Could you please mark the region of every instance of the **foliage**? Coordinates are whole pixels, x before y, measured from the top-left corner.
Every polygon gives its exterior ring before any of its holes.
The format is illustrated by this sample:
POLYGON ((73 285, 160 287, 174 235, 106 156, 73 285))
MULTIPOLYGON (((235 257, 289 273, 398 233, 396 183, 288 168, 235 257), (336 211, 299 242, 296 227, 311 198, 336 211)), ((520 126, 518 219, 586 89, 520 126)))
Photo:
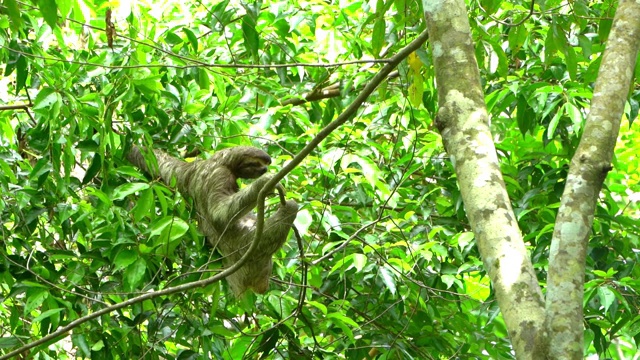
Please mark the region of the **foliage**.
MULTIPOLYGON (((40 338, 89 313, 143 293, 202 279, 219 270, 220 262, 197 232, 191 203, 166 186, 147 178, 123 159, 132 143, 156 146, 176 155, 214 150, 237 144, 259 144, 273 157, 278 170, 351 102, 380 66, 371 61, 394 54, 424 28, 420 3, 405 0, 360 2, 275 1, 248 3, 227 0, 210 4, 198 2, 118 3, 75 1, 41 0, 36 5, 5 0, 0 19, 0 57, 5 65, 0 87, 1 103, 29 105, 0 111, 0 191, 2 307, 0 348, 7 350, 40 338), (340 96, 294 106, 281 103, 338 83, 340 96)), ((286 179, 287 195, 303 205, 295 223, 302 237, 300 249, 293 237, 276 257, 272 289, 265 295, 233 299, 224 283, 148 300, 78 326, 64 341, 35 348, 41 358, 229 358, 512 358, 507 335, 465 217, 453 169, 432 124, 436 93, 428 50, 421 50, 399 67, 352 120, 333 134, 286 179)), ((486 0, 469 4, 471 23, 505 181, 541 283, 545 281, 549 243, 569 161, 578 142, 616 2, 542 2, 529 14, 530 2, 486 0)), ((589 353, 609 357, 631 357, 636 351, 640 330, 638 295, 639 188, 637 115, 640 90, 636 84, 629 98, 626 125, 595 216, 584 301, 589 353)))

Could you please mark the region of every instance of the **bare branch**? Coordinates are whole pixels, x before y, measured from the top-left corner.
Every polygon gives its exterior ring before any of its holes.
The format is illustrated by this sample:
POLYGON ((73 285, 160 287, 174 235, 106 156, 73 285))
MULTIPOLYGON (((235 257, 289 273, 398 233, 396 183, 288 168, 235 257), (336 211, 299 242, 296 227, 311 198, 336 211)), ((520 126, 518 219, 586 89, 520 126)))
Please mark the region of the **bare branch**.
POLYGON ((0 106, 0 111, 11 110, 29 110, 27 109, 33 105, 31 104, 17 104, 15 105, 6 105, 0 106))

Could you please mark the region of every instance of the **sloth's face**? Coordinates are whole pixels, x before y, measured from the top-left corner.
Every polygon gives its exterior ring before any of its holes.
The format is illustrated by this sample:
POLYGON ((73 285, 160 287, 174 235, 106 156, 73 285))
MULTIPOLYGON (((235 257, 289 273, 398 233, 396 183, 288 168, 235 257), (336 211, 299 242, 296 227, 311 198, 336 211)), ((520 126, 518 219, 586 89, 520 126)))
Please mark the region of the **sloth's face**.
POLYGON ((258 158, 250 158, 252 159, 247 159, 241 163, 239 167, 235 171, 238 178, 250 179, 254 179, 259 177, 267 172, 268 166, 270 163, 270 158, 268 162, 264 159, 258 158))

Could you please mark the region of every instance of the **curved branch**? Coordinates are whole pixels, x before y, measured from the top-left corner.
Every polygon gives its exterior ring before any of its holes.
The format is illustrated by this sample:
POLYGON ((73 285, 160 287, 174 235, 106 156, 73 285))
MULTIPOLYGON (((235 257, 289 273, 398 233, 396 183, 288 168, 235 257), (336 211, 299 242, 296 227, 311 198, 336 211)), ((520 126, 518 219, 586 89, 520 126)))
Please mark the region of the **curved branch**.
POLYGON ((286 204, 286 191, 283 186, 279 182, 278 184, 277 182, 276 187, 280 200, 281 204, 284 205, 286 204))

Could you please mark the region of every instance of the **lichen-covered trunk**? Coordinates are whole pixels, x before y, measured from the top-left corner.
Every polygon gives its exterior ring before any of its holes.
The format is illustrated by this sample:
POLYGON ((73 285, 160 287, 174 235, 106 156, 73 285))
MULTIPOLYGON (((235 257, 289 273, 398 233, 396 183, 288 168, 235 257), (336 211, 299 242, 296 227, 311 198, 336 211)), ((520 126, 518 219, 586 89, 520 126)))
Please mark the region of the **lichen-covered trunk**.
POLYGON ((490 129, 488 118, 465 5, 464 0, 423 0, 437 83, 439 108, 435 124, 441 134, 447 151, 455 168, 467 216, 475 236, 484 265, 490 278, 515 351, 518 359, 540 360, 545 358, 544 349, 544 300, 506 191, 490 129))
POLYGON ((602 61, 583 135, 571 163, 554 230, 550 251, 546 304, 547 326, 550 339, 550 359, 583 359, 583 299, 586 253, 597 201, 605 176, 611 168, 611 162, 625 104, 634 73, 636 59, 640 46, 640 5, 637 1, 621 0, 615 16, 602 61))

